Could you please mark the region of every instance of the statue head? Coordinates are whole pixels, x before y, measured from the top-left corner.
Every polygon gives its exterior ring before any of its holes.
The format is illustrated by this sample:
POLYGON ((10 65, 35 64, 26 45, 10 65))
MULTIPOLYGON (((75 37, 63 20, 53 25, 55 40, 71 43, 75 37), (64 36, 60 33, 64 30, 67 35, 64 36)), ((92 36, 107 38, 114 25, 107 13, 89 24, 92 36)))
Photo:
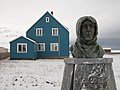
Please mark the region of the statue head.
POLYGON ((96 20, 92 17, 90 16, 86 16, 81 18, 77 21, 76 28, 77 39, 81 40, 87 43, 92 43, 90 42, 96 41, 98 32, 98 28, 96 20))
POLYGON ((83 38, 87 41, 88 41, 92 40, 94 36, 95 29, 94 25, 95 27, 94 23, 90 22, 92 21, 87 20, 83 22, 81 28, 81 34, 83 38))
POLYGON ((93 17, 89 16, 85 16, 81 18, 77 21, 76 27, 76 31, 77 37, 76 41, 74 45, 72 45, 70 49, 73 56, 73 57, 78 58, 99 58, 103 57, 104 53, 104 52, 101 46, 97 44, 98 27, 98 26, 96 21, 93 17))

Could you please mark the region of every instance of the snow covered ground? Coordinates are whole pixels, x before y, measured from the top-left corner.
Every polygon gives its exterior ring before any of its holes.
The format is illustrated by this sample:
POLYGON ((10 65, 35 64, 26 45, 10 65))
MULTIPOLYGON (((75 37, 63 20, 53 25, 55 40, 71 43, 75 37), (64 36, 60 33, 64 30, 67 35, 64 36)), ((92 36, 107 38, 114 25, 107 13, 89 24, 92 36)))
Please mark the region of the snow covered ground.
MULTIPOLYGON (((0 90, 61 90, 62 80, 64 69, 64 61, 61 59, 41 59, 33 61, 31 60, 13 60, 9 61, 8 59, 4 60, 1 60, 0 63, 0 90)), ((119 57, 120 59, 120 54, 113 54, 109 55, 106 55, 103 57, 112 58, 114 59, 113 66, 117 88, 117 90, 120 90, 120 62, 119 57)))

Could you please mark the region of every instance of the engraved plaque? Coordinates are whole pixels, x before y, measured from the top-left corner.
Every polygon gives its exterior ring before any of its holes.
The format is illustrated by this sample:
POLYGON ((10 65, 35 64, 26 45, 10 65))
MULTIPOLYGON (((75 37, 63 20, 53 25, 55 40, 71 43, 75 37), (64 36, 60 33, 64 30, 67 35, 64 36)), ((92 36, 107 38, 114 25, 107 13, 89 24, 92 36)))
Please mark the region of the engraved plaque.
POLYGON ((105 64, 100 63, 102 64, 86 64, 88 65, 84 64, 83 65, 79 64, 76 64, 75 67, 74 82, 74 89, 72 90, 107 90, 107 78, 108 74, 107 65, 105 64))

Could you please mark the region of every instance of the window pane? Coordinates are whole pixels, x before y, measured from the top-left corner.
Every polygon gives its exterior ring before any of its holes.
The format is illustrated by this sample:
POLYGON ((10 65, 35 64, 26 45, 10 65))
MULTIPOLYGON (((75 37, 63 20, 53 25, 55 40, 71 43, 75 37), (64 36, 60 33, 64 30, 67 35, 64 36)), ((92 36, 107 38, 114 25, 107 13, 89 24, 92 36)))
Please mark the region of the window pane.
POLYGON ((51 51, 58 51, 58 43, 52 43, 51 46, 51 51))
POLYGON ((44 50, 44 45, 42 44, 40 44, 40 50, 44 50))
POLYGON ((38 45, 38 51, 45 51, 45 45, 46 44, 42 43, 38 45))
POLYGON ((53 36, 57 36, 58 34, 58 28, 52 28, 52 34, 53 36))
POLYGON ((26 52, 26 45, 23 45, 23 52, 26 52))
POLYGON ((38 36, 42 36, 42 28, 36 28, 36 35, 38 36))
POLYGON ((40 50, 40 43, 38 46, 38 50, 40 50))
POLYGON ((27 43, 18 43, 17 46, 17 52, 21 52, 22 53, 27 52, 27 43))
POLYGON ((53 29, 53 35, 55 35, 55 29, 53 29))
POLYGON ((37 35, 39 35, 39 29, 37 29, 37 35))
POLYGON ((38 30, 39 34, 37 35, 41 36, 41 29, 38 30))
POLYGON ((54 44, 52 44, 52 51, 54 51, 54 44))
POLYGON ((49 22, 49 17, 46 17, 46 22, 49 22))
POLYGON ((18 51, 21 52, 22 50, 22 46, 20 45, 18 45, 18 51))
POLYGON ((55 47, 55 51, 59 49, 58 48, 56 44, 55 47))

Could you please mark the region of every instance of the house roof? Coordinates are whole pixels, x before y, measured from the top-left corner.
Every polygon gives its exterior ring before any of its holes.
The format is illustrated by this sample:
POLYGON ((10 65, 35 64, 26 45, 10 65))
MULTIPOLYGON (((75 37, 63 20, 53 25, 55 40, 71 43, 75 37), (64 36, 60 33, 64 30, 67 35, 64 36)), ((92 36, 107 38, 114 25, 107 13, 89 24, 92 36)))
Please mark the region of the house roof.
POLYGON ((69 33, 68 29, 70 29, 66 26, 62 24, 52 15, 48 12, 46 13, 49 13, 60 25, 63 26, 69 33))
POLYGON ((30 41, 36 44, 38 43, 33 40, 27 37, 23 37, 30 41))
POLYGON ((69 33, 68 29, 69 28, 59 22, 54 16, 47 11, 44 15, 33 24, 27 31, 28 32, 36 23, 40 20, 47 14, 48 14, 53 18, 64 28, 65 28, 68 33, 69 33))
POLYGON ((35 43, 36 45, 37 43, 35 41, 29 38, 22 36, 19 37, 11 41, 10 43, 15 41, 19 39, 20 38, 24 38, 31 42, 35 43))

